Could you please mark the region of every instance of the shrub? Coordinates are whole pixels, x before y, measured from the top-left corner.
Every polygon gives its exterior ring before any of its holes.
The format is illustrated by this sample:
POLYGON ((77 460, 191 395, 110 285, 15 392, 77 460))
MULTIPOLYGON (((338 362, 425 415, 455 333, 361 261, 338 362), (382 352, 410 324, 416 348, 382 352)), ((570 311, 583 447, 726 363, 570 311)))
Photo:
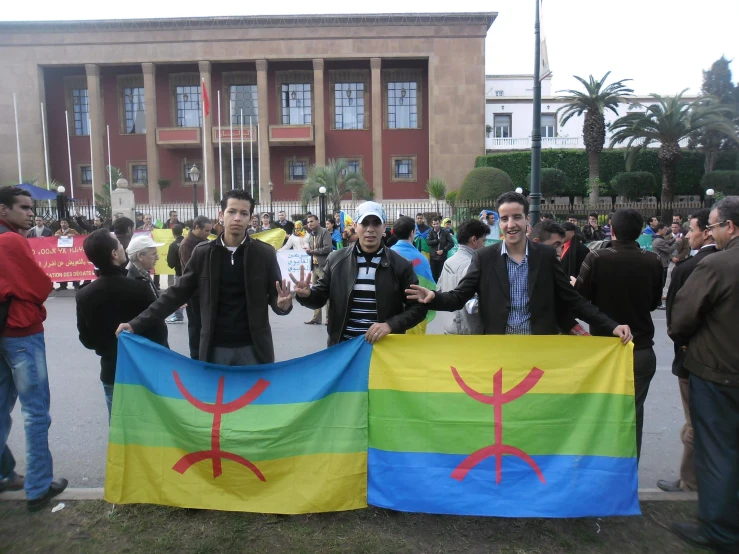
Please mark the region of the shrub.
POLYGON ((712 188, 717 192, 721 192, 724 196, 733 195, 739 195, 739 171, 721 170, 716 170, 704 175, 701 181, 701 187, 703 192, 707 189, 712 188))
POLYGON ((507 173, 499 169, 491 167, 479 167, 474 169, 466 176, 459 190, 457 198, 461 202, 470 202, 493 201, 503 193, 511 191, 515 188, 513 182, 507 173))
POLYGON ((454 206, 457 200, 458 192, 457 190, 452 190, 447 193, 446 197, 446 201, 450 206, 454 206))
MULTIPOLYGON (((568 196, 569 194, 567 186, 567 175, 561 170, 554 168, 541 168, 541 192, 544 198, 550 198, 556 196, 568 196)), ((527 183, 531 182, 530 172, 527 176, 527 183)), ((529 187, 521 187, 523 188, 530 189, 530 184, 529 187)))
POLYGON ((645 196, 656 196, 659 192, 657 182, 653 174, 645 171, 638 171, 634 172, 625 172, 617 174, 611 181, 611 187, 617 196, 625 197, 627 200, 634 201, 638 200, 645 196))
POLYGON ((447 192, 447 187, 444 181, 438 178, 433 178, 428 181, 426 185, 425 189, 430 198, 439 201, 445 199, 447 192))

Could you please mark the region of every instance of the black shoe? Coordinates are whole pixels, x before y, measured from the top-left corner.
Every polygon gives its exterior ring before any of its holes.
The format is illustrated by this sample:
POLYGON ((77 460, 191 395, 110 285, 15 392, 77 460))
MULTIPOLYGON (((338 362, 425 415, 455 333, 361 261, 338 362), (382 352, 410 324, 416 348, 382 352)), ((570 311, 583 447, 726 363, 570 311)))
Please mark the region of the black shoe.
POLYGON ((24 487, 24 477, 21 475, 17 475, 13 478, 7 478, 0 480, 0 493, 8 491, 21 491, 24 487))
POLYGON ((662 490, 666 492, 688 492, 680 486, 681 482, 679 479, 674 481, 660 480, 657 482, 657 486, 662 490))
POLYGON ((673 522, 671 525, 671 529, 675 534, 686 542, 694 546, 705 548, 714 549, 718 547, 707 538, 703 534, 699 525, 695 523, 681 523, 673 522))
POLYGON ((48 505, 49 501, 64 491, 68 485, 68 481, 61 477, 60 479, 53 481, 45 494, 39 498, 27 501, 27 508, 29 512, 36 512, 41 510, 48 505))

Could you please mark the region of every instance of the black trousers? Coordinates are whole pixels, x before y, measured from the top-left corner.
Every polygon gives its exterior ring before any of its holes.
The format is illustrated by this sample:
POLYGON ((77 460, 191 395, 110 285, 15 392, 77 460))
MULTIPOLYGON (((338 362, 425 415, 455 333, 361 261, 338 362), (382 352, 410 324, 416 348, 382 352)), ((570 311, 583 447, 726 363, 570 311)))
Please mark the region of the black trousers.
POLYGON ((438 259, 440 260, 431 259, 430 262, 431 269, 434 281, 438 282, 442 272, 444 264, 447 259, 438 259))
POLYGON ((186 313, 188 318, 188 334, 190 355, 191 359, 198 360, 199 358, 199 348, 201 325, 201 320, 199 296, 193 296, 188 301, 186 309, 186 313))
POLYGON ((651 381, 655 374, 656 370, 656 356, 652 347, 634 350, 634 370, 635 392, 636 437, 637 455, 639 461, 641 449, 644 414, 644 405, 648 392, 651 381))
POLYGON ((694 455, 699 494, 699 517, 704 535, 717 546, 724 546, 724 551, 739 552, 739 388, 716 384, 691 374, 689 379, 690 391, 690 409, 694 432, 694 455))

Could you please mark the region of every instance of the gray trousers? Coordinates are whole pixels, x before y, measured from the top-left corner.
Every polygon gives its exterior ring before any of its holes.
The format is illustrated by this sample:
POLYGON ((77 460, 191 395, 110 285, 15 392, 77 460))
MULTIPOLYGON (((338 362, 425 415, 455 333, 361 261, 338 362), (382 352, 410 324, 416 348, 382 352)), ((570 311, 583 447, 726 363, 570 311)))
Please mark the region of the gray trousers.
POLYGON ((253 346, 244 346, 235 348, 223 347, 214 347, 214 351, 212 363, 221 365, 234 366, 239 366, 258 365, 254 352, 253 346))

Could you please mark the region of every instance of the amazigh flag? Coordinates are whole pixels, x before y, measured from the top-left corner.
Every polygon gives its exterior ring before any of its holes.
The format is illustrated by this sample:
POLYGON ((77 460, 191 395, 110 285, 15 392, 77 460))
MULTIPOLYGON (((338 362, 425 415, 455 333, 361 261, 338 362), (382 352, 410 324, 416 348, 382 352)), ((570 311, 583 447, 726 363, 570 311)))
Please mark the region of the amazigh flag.
POLYGON ((204 80, 201 81, 202 101, 203 101, 204 117, 208 116, 210 112, 210 102, 204 80))
POLYGON ((544 336, 457 336, 446 335, 405 337, 390 335, 373 347, 369 384, 369 464, 368 504, 406 512, 509 517, 577 517, 639 514, 636 449, 632 344, 623 347, 618 340, 596 337, 544 336))
POLYGON ((367 412, 367 379, 371 346, 361 338, 299 359, 264 366, 228 367, 191 360, 133 334, 123 333, 119 338, 118 355, 105 484, 105 499, 112 503, 148 503, 194 508, 291 514, 355 509, 366 506, 367 412))
POLYGON ((253 234, 250 238, 269 244, 277 250, 282 247, 285 240, 286 233, 283 229, 278 227, 279 228, 271 229, 253 234))
MULTIPOLYGON (((419 285, 433 291, 436 290, 436 283, 433 278, 429 262, 416 248, 406 241, 399 241, 390 248, 406 259, 411 262, 419 282, 419 285)), ((436 312, 430 310, 427 314, 425 322, 430 322, 435 318, 436 312)))

